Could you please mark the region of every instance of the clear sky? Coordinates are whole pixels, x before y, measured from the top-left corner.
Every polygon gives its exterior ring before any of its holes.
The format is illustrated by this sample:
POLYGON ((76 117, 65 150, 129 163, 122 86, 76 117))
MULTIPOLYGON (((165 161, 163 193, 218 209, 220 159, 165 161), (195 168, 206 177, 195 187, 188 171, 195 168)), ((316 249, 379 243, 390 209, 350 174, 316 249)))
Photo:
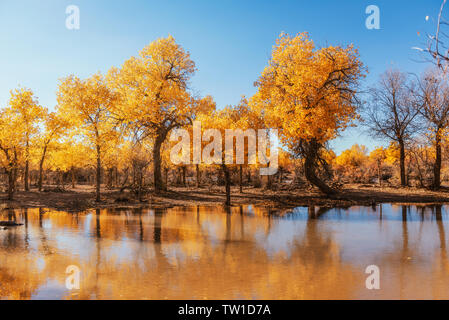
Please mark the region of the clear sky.
MULTIPOLYGON (((415 62, 423 59, 412 47, 425 45, 425 32, 434 32, 436 19, 441 0, 366 0, 274 1, 186 0, 182 1, 118 0, 0 0, 0 106, 6 105, 10 90, 20 85, 34 90, 41 104, 51 109, 56 105, 55 93, 59 79, 73 73, 80 77, 86 77, 98 71, 105 72, 112 66, 120 65, 152 41, 170 34, 190 53, 198 69, 191 83, 193 90, 202 95, 211 94, 215 99, 219 107, 237 103, 242 95, 251 96, 255 91, 253 84, 267 63, 274 41, 282 31, 292 34, 308 31, 315 43, 322 46, 354 43, 359 49, 362 61, 369 67, 369 75, 363 85, 372 84, 385 69, 393 67, 417 73, 426 68, 426 64, 415 62), (368 5, 377 5, 380 9, 380 30, 368 30, 365 26, 366 15, 365 10, 368 5), (65 10, 68 5, 77 5, 80 10, 80 30, 68 30, 65 25, 66 15, 65 10), (427 22, 425 16, 431 16, 427 22)), ((354 143, 366 144, 371 149, 383 142, 374 141, 359 129, 350 129, 332 144, 338 153, 354 143)))

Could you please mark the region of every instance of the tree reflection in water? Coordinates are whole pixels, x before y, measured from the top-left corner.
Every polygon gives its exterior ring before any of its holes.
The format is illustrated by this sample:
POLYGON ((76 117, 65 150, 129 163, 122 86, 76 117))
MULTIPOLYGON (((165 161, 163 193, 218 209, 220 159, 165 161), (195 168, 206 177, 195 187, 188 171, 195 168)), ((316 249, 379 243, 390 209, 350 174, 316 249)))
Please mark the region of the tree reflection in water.
POLYGON ((297 208, 291 213, 273 215, 271 210, 250 206, 241 206, 229 208, 213 207, 96 210, 76 213, 57 212, 46 209, 5 210, 0 219, 22 222, 24 226, 0 232, 0 297, 6 299, 54 298, 75 299, 235 299, 345 299, 370 298, 449 298, 448 282, 449 274, 445 232, 448 209, 444 206, 399 206, 384 204, 374 207, 356 207, 341 209, 319 207, 297 208), (68 265, 78 265, 82 272, 81 290, 72 292, 65 288, 65 271, 68 265), (372 264, 379 265, 381 272, 381 291, 373 291, 365 289, 365 267, 372 264))

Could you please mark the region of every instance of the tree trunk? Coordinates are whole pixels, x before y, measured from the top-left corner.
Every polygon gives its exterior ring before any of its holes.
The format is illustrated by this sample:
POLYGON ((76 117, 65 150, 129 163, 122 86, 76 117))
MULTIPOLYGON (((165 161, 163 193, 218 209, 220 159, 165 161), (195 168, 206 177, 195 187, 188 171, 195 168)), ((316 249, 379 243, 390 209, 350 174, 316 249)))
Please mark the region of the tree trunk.
MULTIPOLYGON (((15 189, 17 188, 16 185, 18 172, 18 168, 16 166, 13 170, 13 192, 14 192, 18 191, 15 189)), ((17 158, 16 156, 15 165, 17 165, 17 158)))
POLYGON ((100 202, 101 200, 100 190, 101 184, 101 150, 99 145, 97 145, 97 157, 96 176, 96 202, 100 202))
POLYGON ((200 188, 200 173, 199 164, 196 164, 196 187, 199 188, 200 188))
POLYGON ((320 144, 314 141, 307 142, 303 142, 302 148, 302 152, 304 157, 304 166, 305 176, 308 181, 313 185, 319 188, 319 190, 327 195, 333 195, 337 193, 334 189, 330 187, 319 178, 316 174, 316 170, 318 159, 319 153, 321 146, 320 144))
POLYGON ((186 166, 182 166, 182 183, 185 188, 186 186, 186 166))
POLYGON ((378 168, 377 167, 378 171, 378 176, 379 186, 382 187, 382 183, 381 168, 381 164, 379 160, 377 164, 378 168))
POLYGON ((71 169, 71 177, 72 185, 72 189, 75 189, 75 181, 76 183, 75 174, 75 169, 73 166, 71 169))
POLYGON ((442 159, 441 140, 441 135, 440 130, 437 130, 435 144, 435 153, 434 174, 434 189, 436 190, 440 189, 441 183, 441 163, 442 159))
POLYGON ((47 148, 47 144, 44 148, 41 159, 40 158, 39 167, 39 173, 38 186, 38 190, 41 191, 42 191, 43 175, 43 166, 46 154, 47 148))
POLYGON ((24 187, 25 191, 29 191, 29 142, 28 137, 27 135, 25 155, 26 157, 25 165, 24 180, 24 187))
POLYGON ((239 189, 240 193, 243 193, 243 166, 244 165, 240 164, 239 169, 239 189))
POLYGON ((26 160, 25 164, 24 181, 24 189, 25 191, 29 191, 29 160, 26 160))
POLYGON ((138 177, 138 198, 139 202, 142 202, 143 198, 143 191, 142 193, 143 185, 143 170, 142 168, 139 172, 138 177))
POLYGON ((220 185, 222 185, 224 181, 223 176, 223 170, 221 169, 219 170, 218 171, 217 184, 220 185))
POLYGON ((403 141, 401 141, 403 140, 399 141, 400 153, 400 176, 401 186, 405 187, 406 186, 406 182, 405 163, 405 145, 403 141))
POLYGON ((13 200, 14 192, 14 171, 11 167, 8 171, 8 200, 13 200))
POLYGON ((161 168, 161 147, 165 139, 168 132, 165 130, 159 130, 158 134, 156 137, 154 146, 153 151, 153 163, 154 185, 154 190, 156 194, 166 190, 166 187, 163 182, 161 168))
POLYGON ((107 184, 109 189, 112 189, 114 185, 114 178, 113 180, 114 168, 112 167, 110 168, 108 168, 108 184, 107 184))
POLYGON ((62 173, 58 168, 57 173, 57 186, 58 188, 61 187, 62 181, 62 173))
POLYGON ((221 164, 221 165, 223 172, 225 181, 226 199, 225 204, 226 206, 230 206, 231 204, 231 179, 229 169, 226 164, 221 164))
POLYGON ((167 167, 165 169, 164 167, 165 175, 165 187, 167 190, 168 186, 168 171, 169 171, 167 167))
POLYGON ((304 168, 306 177, 309 182, 319 188, 320 191, 328 195, 332 195, 336 193, 337 192, 322 181, 316 176, 315 169, 315 164, 312 159, 306 158, 305 161, 304 168))
MULTIPOLYGON (((271 180, 272 176, 270 175, 266 175, 266 183, 265 188, 268 190, 272 189, 272 178, 271 180)), ((269 167, 269 164, 268 165, 269 167)))
POLYGON ((182 182, 182 176, 181 167, 178 167, 177 170, 177 177, 176 184, 179 186, 181 186, 182 182))

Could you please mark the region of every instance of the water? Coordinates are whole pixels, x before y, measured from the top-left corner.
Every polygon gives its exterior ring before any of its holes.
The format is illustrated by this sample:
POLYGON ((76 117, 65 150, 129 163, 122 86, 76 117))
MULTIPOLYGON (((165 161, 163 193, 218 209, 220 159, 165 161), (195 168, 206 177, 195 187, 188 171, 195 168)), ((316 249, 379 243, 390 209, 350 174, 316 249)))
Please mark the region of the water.
POLYGON ((381 299, 449 299, 449 262, 447 252, 448 206, 401 206, 384 204, 376 207, 353 207, 346 209, 332 209, 300 207, 279 216, 271 214, 268 209, 249 206, 235 207, 227 211, 222 207, 199 207, 166 209, 96 210, 80 213, 57 212, 47 209, 27 209, 2 211, 0 220, 16 220, 26 225, 0 231, 0 299, 381 299), (365 283, 368 274, 364 272, 368 265, 377 265, 380 270, 380 290, 367 290, 365 283), (66 268, 73 265, 81 269, 80 290, 67 290, 66 285, 66 268))

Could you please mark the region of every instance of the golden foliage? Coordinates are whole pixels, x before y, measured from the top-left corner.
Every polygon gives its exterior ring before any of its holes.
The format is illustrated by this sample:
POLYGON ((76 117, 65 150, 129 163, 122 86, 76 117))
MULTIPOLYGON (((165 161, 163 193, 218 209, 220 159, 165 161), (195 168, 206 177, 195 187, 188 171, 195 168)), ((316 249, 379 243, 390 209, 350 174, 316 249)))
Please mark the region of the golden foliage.
POLYGON ((257 93, 252 99, 252 106, 262 114, 267 126, 280 129, 281 140, 289 147, 294 150, 300 140, 309 141, 313 139, 321 144, 332 139, 350 123, 357 118, 356 106, 354 102, 358 81, 365 76, 365 69, 359 58, 357 50, 351 45, 347 47, 333 46, 317 49, 306 32, 293 37, 282 33, 273 48, 271 60, 256 83, 259 89, 257 93))

